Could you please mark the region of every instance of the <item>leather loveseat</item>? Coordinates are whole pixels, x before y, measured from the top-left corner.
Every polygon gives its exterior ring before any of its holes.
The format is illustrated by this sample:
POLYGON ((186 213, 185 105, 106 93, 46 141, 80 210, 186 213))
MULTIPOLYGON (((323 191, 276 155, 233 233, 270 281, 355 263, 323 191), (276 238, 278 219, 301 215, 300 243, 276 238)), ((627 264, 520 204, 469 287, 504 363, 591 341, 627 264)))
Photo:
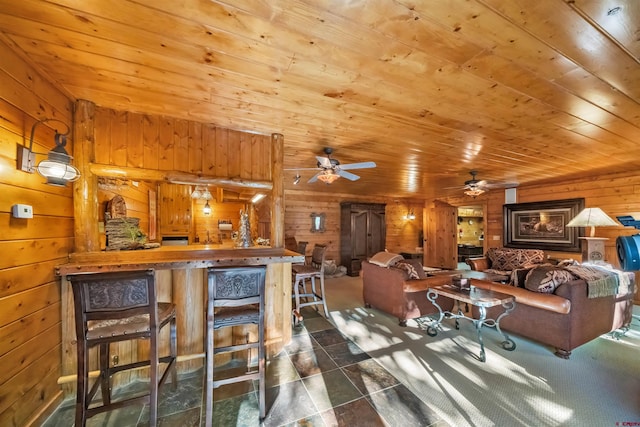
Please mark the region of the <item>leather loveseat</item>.
MULTIPOLYGON (((399 324, 406 327, 406 320, 420 317, 438 312, 435 306, 427 300, 426 295, 429 287, 451 282, 451 276, 442 276, 426 277, 419 265, 419 278, 413 279, 409 278, 406 272, 399 268, 379 266, 368 261, 362 261, 361 275, 363 282, 363 299, 366 307, 373 307, 398 318, 399 324)), ((454 301, 441 297, 437 300, 443 309, 450 310, 454 301)))

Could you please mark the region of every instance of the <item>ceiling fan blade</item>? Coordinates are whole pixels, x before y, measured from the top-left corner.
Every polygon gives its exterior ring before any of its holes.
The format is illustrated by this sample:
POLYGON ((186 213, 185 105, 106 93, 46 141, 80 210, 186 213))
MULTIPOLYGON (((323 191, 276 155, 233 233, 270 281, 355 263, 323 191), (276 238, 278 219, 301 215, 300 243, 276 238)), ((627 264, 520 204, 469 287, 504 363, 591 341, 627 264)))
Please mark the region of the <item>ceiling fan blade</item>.
POLYGON ((377 166, 375 162, 362 162, 358 163, 354 163, 341 165, 338 167, 343 170, 358 169, 370 168, 374 168, 377 166))
POLYGON ((318 170, 318 167, 315 167, 311 168, 285 168, 282 170, 289 171, 293 171, 310 170, 318 170))
POLYGON ((318 180, 318 176, 324 172, 322 171, 321 171, 317 173, 306 182, 308 183, 312 183, 317 181, 318 180))
POLYGON ((332 168, 331 160, 327 157, 324 157, 316 156, 316 158, 321 168, 332 168))
POLYGON ((339 175, 343 177, 352 181, 358 180, 360 178, 359 176, 349 172, 339 169, 337 169, 336 172, 339 175))

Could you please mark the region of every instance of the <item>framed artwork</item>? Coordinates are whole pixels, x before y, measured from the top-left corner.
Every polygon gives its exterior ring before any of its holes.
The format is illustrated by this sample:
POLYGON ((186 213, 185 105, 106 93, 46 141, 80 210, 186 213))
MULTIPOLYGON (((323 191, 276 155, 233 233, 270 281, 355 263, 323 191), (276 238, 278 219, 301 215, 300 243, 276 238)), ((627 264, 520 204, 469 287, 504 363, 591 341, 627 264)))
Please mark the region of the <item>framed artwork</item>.
POLYGON ((554 251, 573 252, 581 252, 579 239, 584 233, 582 227, 566 227, 566 224, 584 208, 584 198, 502 205, 503 206, 504 232, 504 246, 512 248, 539 249, 554 251))

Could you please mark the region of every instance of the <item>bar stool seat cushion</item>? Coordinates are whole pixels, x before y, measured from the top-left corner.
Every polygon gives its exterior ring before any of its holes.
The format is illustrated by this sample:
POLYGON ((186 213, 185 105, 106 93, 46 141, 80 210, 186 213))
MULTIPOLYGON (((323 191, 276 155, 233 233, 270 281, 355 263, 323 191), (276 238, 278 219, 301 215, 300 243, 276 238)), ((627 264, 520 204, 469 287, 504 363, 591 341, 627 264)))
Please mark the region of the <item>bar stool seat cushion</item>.
POLYGON ((214 312, 214 328, 217 329, 222 327, 240 325, 251 323, 259 324, 260 316, 260 311, 259 304, 253 304, 239 307, 228 307, 220 308, 214 312))
MULTIPOLYGON (((113 319, 88 322, 87 339, 95 339, 107 337, 119 337, 125 335, 131 335, 145 332, 149 332, 149 314, 142 314, 144 315, 133 316, 120 319, 113 319)), ((158 321, 159 325, 163 325, 176 315, 176 308, 174 304, 170 303, 158 303, 158 321)))

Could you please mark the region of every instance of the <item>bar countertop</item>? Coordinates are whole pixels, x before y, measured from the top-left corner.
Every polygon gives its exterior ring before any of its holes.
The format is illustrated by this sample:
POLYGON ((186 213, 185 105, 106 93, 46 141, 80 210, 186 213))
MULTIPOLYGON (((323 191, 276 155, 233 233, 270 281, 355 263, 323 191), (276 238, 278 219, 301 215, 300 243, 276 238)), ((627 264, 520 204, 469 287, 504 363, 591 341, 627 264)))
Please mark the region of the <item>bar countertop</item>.
POLYGON ((56 271, 58 275, 64 276, 70 274, 102 272, 141 269, 148 268, 163 269, 201 268, 228 266, 263 265, 277 263, 304 263, 305 259, 303 255, 283 248, 276 248, 257 246, 246 248, 230 248, 217 245, 192 245, 188 246, 164 246, 159 248, 124 251, 106 251, 79 253, 70 254, 68 263, 57 266, 56 271))

